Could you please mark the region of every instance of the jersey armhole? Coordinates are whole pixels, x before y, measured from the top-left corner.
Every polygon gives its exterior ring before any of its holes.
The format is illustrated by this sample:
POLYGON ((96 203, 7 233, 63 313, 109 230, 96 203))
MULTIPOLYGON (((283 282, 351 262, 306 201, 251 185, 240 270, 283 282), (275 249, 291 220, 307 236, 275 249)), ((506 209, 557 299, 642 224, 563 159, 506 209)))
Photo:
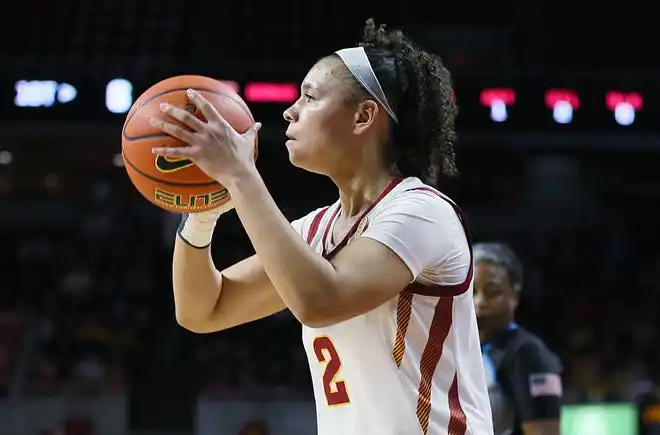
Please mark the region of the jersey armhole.
POLYGON ((436 190, 430 187, 419 187, 408 190, 418 190, 432 193, 448 203, 453 208, 461 223, 466 237, 469 251, 469 263, 467 275, 463 282, 451 285, 423 284, 416 281, 410 284, 404 291, 416 295, 420 295, 434 297, 456 297, 465 293, 470 289, 474 275, 473 252, 470 229, 465 216, 461 209, 451 200, 443 194, 436 190))

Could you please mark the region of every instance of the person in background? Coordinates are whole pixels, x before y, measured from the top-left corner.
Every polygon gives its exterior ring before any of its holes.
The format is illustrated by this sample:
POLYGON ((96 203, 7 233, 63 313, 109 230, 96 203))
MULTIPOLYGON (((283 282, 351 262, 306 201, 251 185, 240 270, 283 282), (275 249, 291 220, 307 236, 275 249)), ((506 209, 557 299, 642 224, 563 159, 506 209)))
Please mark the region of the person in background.
POLYGON ((481 243, 474 246, 475 276, 474 299, 478 322, 479 332, 493 418, 495 435, 559 435, 562 398, 561 364, 558 358, 541 339, 517 324, 514 320, 523 284, 523 268, 521 262, 511 249, 500 243, 481 243))

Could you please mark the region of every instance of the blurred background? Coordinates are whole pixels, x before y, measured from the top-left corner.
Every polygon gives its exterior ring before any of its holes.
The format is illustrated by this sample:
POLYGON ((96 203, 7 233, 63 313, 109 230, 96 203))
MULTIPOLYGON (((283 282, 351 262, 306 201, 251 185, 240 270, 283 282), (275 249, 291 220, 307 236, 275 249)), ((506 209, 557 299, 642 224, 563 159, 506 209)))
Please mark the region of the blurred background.
MULTIPOLYGON (((161 79, 188 72, 233 82, 263 125, 258 166, 282 211, 292 220, 334 200, 337 193, 328 180, 299 171, 288 164, 281 113, 298 95, 298 83, 316 59, 357 41, 366 17, 403 28, 426 48, 440 54, 453 72, 459 106, 460 182, 445 189, 467 211, 476 241, 500 240, 510 244, 523 259, 527 278, 518 321, 548 342, 563 359, 566 402, 563 435, 631 435, 660 433, 660 353, 659 342, 660 210, 660 59, 660 38, 651 4, 550 0, 376 2, 283 0, 289 4, 248 0, 236 2, 165 0, 22 0, 11 4, 0 16, 0 247, 0 434, 5 435, 311 435, 316 432, 313 397, 298 323, 287 313, 218 334, 194 335, 180 328, 174 320, 170 278, 171 250, 178 218, 147 203, 131 185, 120 162, 120 129, 128 108, 143 91, 161 79)), ((222 268, 250 254, 252 249, 235 216, 227 216, 216 233, 216 264, 222 268)))

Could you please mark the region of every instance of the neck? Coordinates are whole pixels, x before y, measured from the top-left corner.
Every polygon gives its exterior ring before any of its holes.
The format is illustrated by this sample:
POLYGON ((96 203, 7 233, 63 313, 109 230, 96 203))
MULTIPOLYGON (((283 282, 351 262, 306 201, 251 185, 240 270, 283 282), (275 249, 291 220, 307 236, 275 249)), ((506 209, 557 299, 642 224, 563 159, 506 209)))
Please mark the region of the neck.
POLYGON ((392 174, 384 170, 377 170, 369 173, 362 173, 358 176, 350 177, 343 180, 333 180, 338 187, 341 205, 342 214, 346 217, 353 217, 358 215, 371 205, 379 196, 394 178, 392 174))

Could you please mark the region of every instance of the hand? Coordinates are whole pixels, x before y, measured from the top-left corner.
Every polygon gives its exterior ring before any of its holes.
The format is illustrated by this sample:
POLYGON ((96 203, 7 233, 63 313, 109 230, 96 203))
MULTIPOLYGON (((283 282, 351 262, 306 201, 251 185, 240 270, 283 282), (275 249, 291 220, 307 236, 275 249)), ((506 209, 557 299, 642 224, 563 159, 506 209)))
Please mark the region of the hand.
POLYGON ((184 147, 159 147, 152 150, 154 154, 192 160, 203 171, 210 177, 227 187, 236 178, 247 169, 254 168, 254 145, 257 133, 261 127, 261 123, 255 123, 243 134, 238 133, 218 112, 209 101, 190 88, 187 93, 190 100, 201 112, 207 121, 202 121, 186 110, 164 103, 160 106, 163 112, 187 126, 190 130, 181 127, 161 119, 153 118, 150 121, 153 126, 189 145, 184 147))

